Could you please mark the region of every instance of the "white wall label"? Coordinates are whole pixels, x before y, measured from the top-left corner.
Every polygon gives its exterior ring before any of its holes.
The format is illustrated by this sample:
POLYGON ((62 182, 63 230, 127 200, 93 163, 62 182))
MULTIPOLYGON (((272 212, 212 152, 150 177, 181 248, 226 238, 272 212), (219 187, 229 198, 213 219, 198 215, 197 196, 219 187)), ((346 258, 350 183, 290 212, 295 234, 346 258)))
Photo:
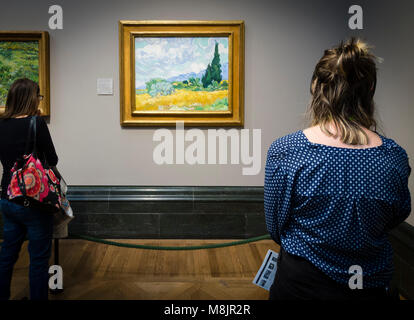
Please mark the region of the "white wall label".
POLYGON ((112 95, 113 93, 113 79, 111 78, 99 78, 101 79, 97 79, 97 94, 100 95, 112 95))

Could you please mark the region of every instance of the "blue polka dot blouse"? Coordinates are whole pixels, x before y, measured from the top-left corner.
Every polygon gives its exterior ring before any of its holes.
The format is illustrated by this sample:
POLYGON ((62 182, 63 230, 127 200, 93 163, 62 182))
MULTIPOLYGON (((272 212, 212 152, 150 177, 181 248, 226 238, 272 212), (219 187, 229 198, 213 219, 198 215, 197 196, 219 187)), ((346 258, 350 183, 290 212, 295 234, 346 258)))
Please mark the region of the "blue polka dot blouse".
POLYGON ((291 254, 303 257, 331 278, 342 284, 347 285, 351 276, 349 270, 351 266, 357 265, 362 268, 363 288, 384 287, 389 285, 393 273, 392 248, 386 233, 407 218, 411 210, 411 201, 408 186, 408 178, 411 172, 406 151, 393 140, 380 135, 382 142, 380 146, 363 149, 355 149, 336 147, 310 142, 301 130, 300 130, 280 138, 273 142, 268 151, 265 173, 264 204, 267 228, 273 239, 291 254))

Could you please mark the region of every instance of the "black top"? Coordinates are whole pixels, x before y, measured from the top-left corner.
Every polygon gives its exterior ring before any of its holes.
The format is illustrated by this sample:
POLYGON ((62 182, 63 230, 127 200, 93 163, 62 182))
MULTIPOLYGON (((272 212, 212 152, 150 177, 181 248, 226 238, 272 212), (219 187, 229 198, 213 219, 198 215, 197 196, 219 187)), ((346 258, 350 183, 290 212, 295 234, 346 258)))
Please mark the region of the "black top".
MULTIPOLYGON (((0 119, 0 160, 3 166, 3 174, 1 182, 1 198, 6 199, 7 197, 7 189, 11 179, 11 170, 16 160, 24 154, 28 135, 28 131, 31 117, 27 117, 23 118, 18 118, 0 119)), ((39 159, 46 160, 49 166, 56 166, 58 159, 49 131, 45 120, 41 117, 37 117, 37 123, 36 146, 39 159)), ((33 147, 33 141, 29 146, 33 147)))

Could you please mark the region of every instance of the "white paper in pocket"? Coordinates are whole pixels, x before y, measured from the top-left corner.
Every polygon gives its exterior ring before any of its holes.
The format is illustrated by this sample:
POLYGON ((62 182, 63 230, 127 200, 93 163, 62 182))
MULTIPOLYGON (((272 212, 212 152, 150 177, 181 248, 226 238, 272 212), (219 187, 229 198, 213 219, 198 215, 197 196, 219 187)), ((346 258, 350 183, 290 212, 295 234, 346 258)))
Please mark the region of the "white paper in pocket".
POLYGON ((278 253, 274 252, 274 251, 269 249, 263 262, 253 281, 253 285, 254 284, 265 289, 269 291, 271 286, 273 283, 274 279, 277 269, 277 265, 278 253))

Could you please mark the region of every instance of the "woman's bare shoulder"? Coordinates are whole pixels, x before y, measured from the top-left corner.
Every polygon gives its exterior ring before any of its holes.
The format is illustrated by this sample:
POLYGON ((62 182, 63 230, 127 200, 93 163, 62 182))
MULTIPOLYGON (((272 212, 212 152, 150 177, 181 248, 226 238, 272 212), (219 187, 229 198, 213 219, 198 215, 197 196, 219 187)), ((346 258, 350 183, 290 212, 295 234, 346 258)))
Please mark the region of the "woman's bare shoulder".
MULTIPOLYGON (((319 125, 309 127, 303 130, 303 132, 310 142, 321 144, 324 144, 330 146, 348 148, 369 148, 379 146, 382 144, 382 140, 380 136, 376 133, 366 128, 362 128, 368 136, 368 144, 361 146, 356 146, 343 143, 340 139, 340 136, 331 136, 331 137, 326 134, 321 130, 319 125)), ((331 128, 331 132, 336 134, 335 130, 331 128)))

